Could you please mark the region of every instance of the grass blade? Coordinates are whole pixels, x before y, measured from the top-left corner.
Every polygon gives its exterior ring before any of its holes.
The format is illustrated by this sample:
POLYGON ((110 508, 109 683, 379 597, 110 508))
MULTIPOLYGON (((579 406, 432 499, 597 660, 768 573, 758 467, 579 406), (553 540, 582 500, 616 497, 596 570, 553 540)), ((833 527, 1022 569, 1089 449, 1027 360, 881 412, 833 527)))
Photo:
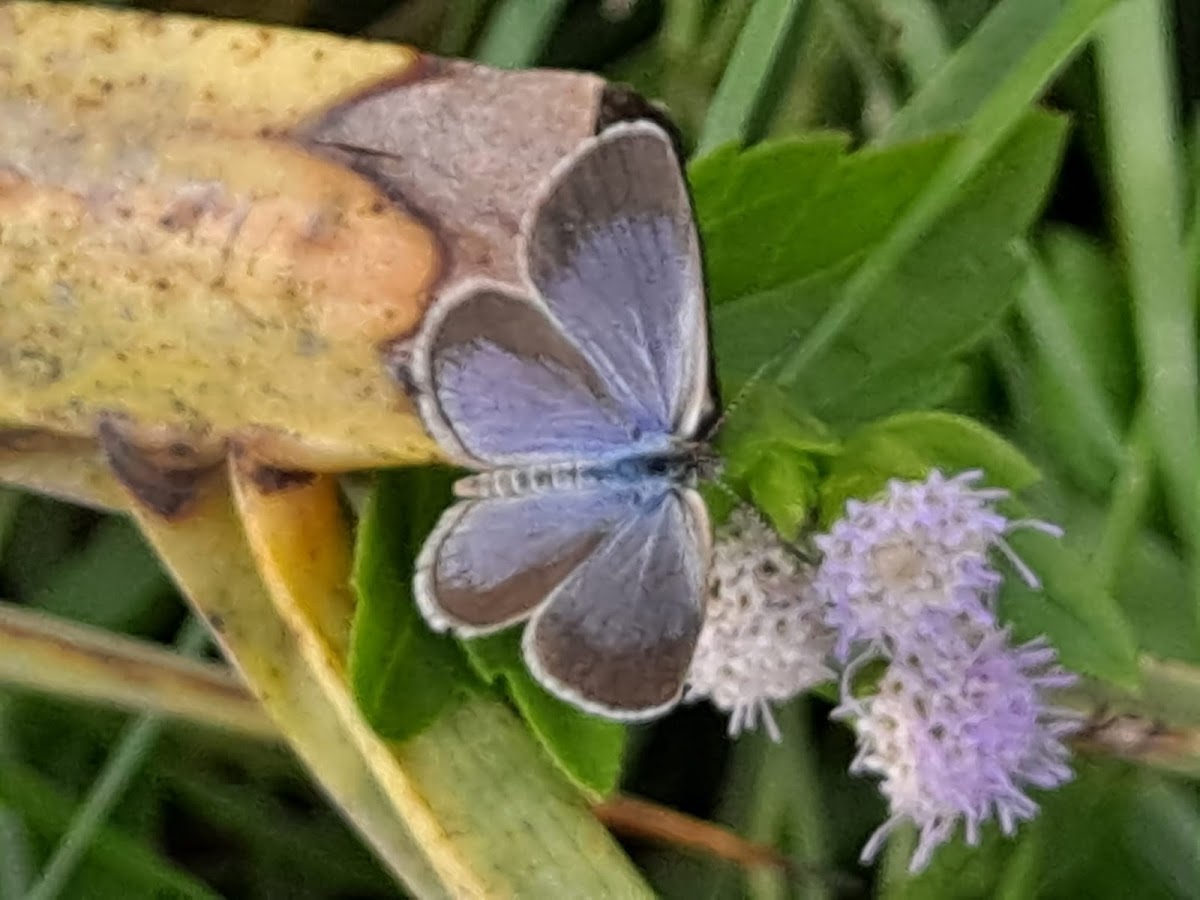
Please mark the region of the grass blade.
POLYGON ((162 646, 118 635, 0 602, 0 684, 59 696, 175 717, 258 739, 276 739, 279 733, 229 668, 186 659, 162 646))
POLYGON ((478 46, 477 57, 480 62, 502 68, 522 68, 535 65, 567 5, 565 0, 504 0, 492 13, 478 46))
POLYGON ((805 4, 802 0, 757 0, 741 32, 726 70, 710 106, 695 153, 700 156, 732 140, 748 144, 760 137, 783 93, 795 62, 793 58, 805 4))
MULTIPOLYGON (((144 714, 127 727, 59 844, 38 880, 26 895, 26 900, 53 900, 60 895, 70 881, 92 842, 142 764, 162 729, 164 720, 156 714, 144 714)), ((190 618, 182 629, 177 642, 178 651, 186 656, 197 656, 208 644, 208 632, 203 623, 190 618)))
POLYGON ((1195 403, 1200 387, 1197 372, 1197 320, 1183 233, 1184 166, 1173 83, 1174 62, 1168 46, 1167 10, 1161 0, 1145 0, 1116 9, 1100 32, 1097 48, 1098 70, 1116 212, 1116 228, 1127 259, 1150 434, 1167 489, 1169 507, 1193 567, 1196 596, 1200 602, 1200 485, 1195 472, 1200 455, 1200 414, 1195 403))

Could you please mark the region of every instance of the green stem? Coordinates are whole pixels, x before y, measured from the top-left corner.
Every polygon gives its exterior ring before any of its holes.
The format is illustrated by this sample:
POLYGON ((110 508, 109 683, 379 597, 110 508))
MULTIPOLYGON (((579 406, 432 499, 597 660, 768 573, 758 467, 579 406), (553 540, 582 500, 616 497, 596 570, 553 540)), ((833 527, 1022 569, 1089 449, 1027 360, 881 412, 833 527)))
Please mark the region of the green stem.
POLYGON ((1100 31, 1097 56, 1101 102, 1107 133, 1117 229, 1128 264, 1150 437, 1167 489, 1169 509, 1190 558, 1197 603, 1200 598, 1200 416, 1197 409, 1200 381, 1197 376, 1196 309, 1190 290, 1190 264, 1185 256, 1182 205, 1184 170, 1176 124, 1177 104, 1173 89, 1174 58, 1167 44, 1170 27, 1163 0, 1143 0, 1117 8, 1100 31))
POLYGON ((879 878, 880 887, 878 894, 881 900, 901 900, 908 895, 904 887, 909 879, 909 865, 917 846, 918 833, 915 827, 907 822, 896 827, 889 836, 881 859, 879 878))
MULTIPOLYGON (((824 808, 819 773, 809 720, 811 706, 809 702, 801 700, 780 711, 782 746, 787 751, 790 782, 786 789, 789 795, 790 831, 793 853, 813 871, 830 869, 831 861, 827 832, 828 817, 824 808)), ((829 884, 815 879, 805 885, 804 896, 810 900, 828 900, 834 895, 829 884)))
MULTIPOLYGON (((788 760, 783 747, 775 744, 761 731, 741 738, 745 743, 753 742, 757 755, 756 775, 753 788, 753 804, 746 830, 747 837, 752 841, 773 846, 777 845, 788 810, 787 783, 790 777, 786 767, 788 760)), ((747 871, 746 880, 747 891, 751 900, 783 900, 787 895, 786 881, 783 874, 776 870, 760 867, 747 871)))
POLYGON ((1022 63, 1004 78, 966 124, 959 142, 925 189, 845 285, 841 298, 822 318, 782 366, 777 380, 787 388, 796 384, 819 355, 824 352, 873 297, 928 230, 959 196, 961 185, 971 179, 1004 141, 1062 66, 1090 34, 1097 21, 1116 0, 1074 0, 1067 5, 1054 24, 1027 52, 1022 63))
POLYGON ((795 62, 792 54, 798 37, 805 3, 801 0, 757 0, 741 32, 725 72, 710 106, 697 147, 698 156, 729 142, 752 143, 760 137, 782 95, 795 62))
MULTIPOLYGON (((92 842, 138 770, 155 742, 164 724, 162 717, 154 714, 146 714, 137 718, 124 732, 82 805, 76 813, 66 833, 37 881, 26 896, 26 900, 54 900, 68 884, 92 842)), ((181 655, 198 656, 208 644, 208 631, 204 624, 195 619, 189 619, 181 631, 176 643, 181 655)))

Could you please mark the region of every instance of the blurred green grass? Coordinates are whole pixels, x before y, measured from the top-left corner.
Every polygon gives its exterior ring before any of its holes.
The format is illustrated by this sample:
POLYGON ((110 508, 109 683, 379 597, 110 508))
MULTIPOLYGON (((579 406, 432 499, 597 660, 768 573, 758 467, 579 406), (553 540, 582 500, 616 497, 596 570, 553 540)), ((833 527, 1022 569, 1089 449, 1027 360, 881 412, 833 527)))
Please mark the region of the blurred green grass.
MULTIPOLYGON (((710 147, 730 136, 758 137, 837 127, 864 142, 876 132, 890 100, 912 94, 924 70, 896 23, 931 14, 937 40, 951 49, 969 36, 992 5, 988 0, 851 0, 792 4, 727 0, 616 3, 509 0, 450 2, 380 0, 188 1, 131 5, 294 24, 405 42, 512 66, 539 64, 593 69, 668 103, 691 146, 710 147), (709 115, 738 85, 721 79, 731 64, 749 70, 732 110, 752 111, 743 119, 709 115), (755 15, 760 31, 742 29, 755 15)), ((287 752, 171 724, 151 750, 63 897, 216 896, 235 898, 367 898, 396 896, 389 879, 325 803, 287 752)), ((636 735, 625 773, 625 788, 687 812, 728 822, 744 833, 796 849, 823 830, 826 858, 839 869, 856 872, 856 850, 885 814, 873 786, 844 773, 852 751, 848 733, 825 722, 828 708, 818 701, 787 711, 788 729, 806 736, 778 749, 753 738, 730 748, 720 718, 706 708, 687 708, 636 735)), ((1065 307, 1063 324, 1094 359, 1076 389, 1095 390, 1121 433, 1128 427, 1137 377, 1128 365, 1131 304, 1119 279, 1121 226, 1113 221, 1105 116, 1117 114, 1099 98, 1092 61, 1084 56, 1062 75, 1048 102, 1072 114, 1078 126, 1034 247, 1065 307), (1072 290, 1089 280, 1116 298, 1101 321, 1085 301, 1071 304, 1072 290)), ((1037 896, 1199 896, 1187 870, 1188 836, 1200 834, 1200 794, 1196 786, 1106 762, 1086 765, 1074 786, 1047 799, 1045 816, 1019 852, 1040 855, 1053 877, 1039 886, 1037 896)), ((0 495, 0 597, 113 630, 169 643, 187 611, 131 524, 41 498, 4 490, 0 495)), ((993 352, 975 355, 948 408, 976 415, 1013 437, 1049 472, 1048 502, 1081 533, 1099 530, 1123 451, 1109 443, 1110 459, 1095 452, 1096 429, 1073 430, 1071 385, 1054 372, 1043 319, 1013 318, 993 352)), ((0 897, 17 896, 54 848, 121 731, 124 716, 40 697, 0 692, 0 897)), ((1196 658, 1197 647, 1161 622, 1184 616, 1189 589, 1185 556, 1161 489, 1154 489, 1131 542, 1138 579, 1121 570, 1122 591, 1146 645, 1167 656, 1196 658)), ((903 881, 890 861, 871 892, 897 897, 1029 896, 1008 847, 954 855, 921 880, 903 881)), ((632 844, 631 851, 665 897, 820 895, 823 882, 744 881, 729 867, 667 849, 632 844)), ((1172 7, 1170 75, 1179 98, 1200 96, 1200 11, 1181 0, 1172 7)), ((1178 201, 1190 213, 1200 193, 1192 182, 1178 201)))

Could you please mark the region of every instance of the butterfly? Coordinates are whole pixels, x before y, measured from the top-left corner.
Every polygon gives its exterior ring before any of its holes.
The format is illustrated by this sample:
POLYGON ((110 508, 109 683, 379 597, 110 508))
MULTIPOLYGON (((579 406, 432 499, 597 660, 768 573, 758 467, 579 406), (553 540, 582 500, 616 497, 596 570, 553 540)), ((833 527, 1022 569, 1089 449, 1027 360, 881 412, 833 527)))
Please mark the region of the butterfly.
POLYGON ((621 720, 649 719, 679 701, 703 620, 711 531, 707 510, 694 485, 716 462, 703 439, 719 408, 712 376, 700 246, 684 176, 672 140, 658 124, 642 120, 616 124, 584 142, 552 171, 522 224, 518 246, 524 284, 521 288, 474 278, 433 304, 411 351, 411 372, 423 421, 448 457, 475 472, 455 483, 459 501, 444 513, 417 557, 414 597, 429 626, 471 638, 525 622, 521 649, 530 672, 550 692, 591 713, 621 720))

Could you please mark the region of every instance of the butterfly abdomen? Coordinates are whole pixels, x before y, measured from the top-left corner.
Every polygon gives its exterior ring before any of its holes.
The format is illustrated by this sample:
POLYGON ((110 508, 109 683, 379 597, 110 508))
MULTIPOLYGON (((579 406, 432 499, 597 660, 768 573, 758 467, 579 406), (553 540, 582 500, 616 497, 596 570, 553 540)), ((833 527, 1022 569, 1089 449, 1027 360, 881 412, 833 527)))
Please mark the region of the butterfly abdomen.
POLYGON ((691 455, 682 453, 631 457, 609 462, 566 461, 495 469, 465 477, 455 484, 455 495, 466 498, 505 497, 569 490, 580 490, 607 485, 633 484, 654 480, 685 482, 691 480, 695 470, 695 461, 691 455))

